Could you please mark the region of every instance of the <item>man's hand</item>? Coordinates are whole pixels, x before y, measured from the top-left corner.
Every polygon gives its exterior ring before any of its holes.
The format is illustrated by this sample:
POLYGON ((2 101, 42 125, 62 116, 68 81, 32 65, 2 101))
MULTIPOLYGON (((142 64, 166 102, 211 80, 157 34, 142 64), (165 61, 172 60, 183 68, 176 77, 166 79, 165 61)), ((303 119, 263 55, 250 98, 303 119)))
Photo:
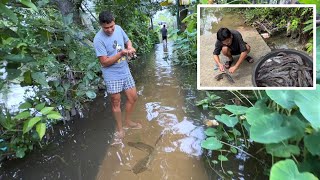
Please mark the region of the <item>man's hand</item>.
POLYGON ((230 67, 229 69, 229 73, 234 73, 238 68, 239 67, 235 65, 235 66, 230 67))
POLYGON ((130 57, 132 57, 135 53, 136 52, 135 48, 131 47, 130 47, 127 49, 130 57))
POLYGON ((120 51, 122 57, 123 56, 128 56, 129 52, 127 49, 124 49, 120 51))
POLYGON ((219 64, 219 70, 222 72, 226 71, 225 70, 225 66, 223 64, 219 63, 218 66, 219 64))

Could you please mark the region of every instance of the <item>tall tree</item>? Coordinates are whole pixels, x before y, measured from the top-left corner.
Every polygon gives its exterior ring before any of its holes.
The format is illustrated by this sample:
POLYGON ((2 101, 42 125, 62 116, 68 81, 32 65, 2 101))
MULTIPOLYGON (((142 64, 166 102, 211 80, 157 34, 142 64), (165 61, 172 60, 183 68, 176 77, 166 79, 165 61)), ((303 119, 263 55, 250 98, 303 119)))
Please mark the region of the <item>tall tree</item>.
POLYGON ((64 17, 69 15, 72 14, 73 18, 73 22, 79 25, 81 25, 81 21, 80 12, 81 5, 83 1, 84 0, 50 0, 50 2, 56 5, 64 17))

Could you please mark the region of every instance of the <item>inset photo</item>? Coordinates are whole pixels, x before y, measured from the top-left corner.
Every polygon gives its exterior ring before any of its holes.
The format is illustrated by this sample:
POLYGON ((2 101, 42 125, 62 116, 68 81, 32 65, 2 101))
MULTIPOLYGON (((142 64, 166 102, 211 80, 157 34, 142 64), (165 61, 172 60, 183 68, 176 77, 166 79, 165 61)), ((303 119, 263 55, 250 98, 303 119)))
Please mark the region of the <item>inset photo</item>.
POLYGON ((197 89, 202 90, 255 89, 302 89, 309 90, 316 88, 316 33, 316 12, 315 5, 198 5, 198 12, 197 19, 198 23, 197 50, 197 89))

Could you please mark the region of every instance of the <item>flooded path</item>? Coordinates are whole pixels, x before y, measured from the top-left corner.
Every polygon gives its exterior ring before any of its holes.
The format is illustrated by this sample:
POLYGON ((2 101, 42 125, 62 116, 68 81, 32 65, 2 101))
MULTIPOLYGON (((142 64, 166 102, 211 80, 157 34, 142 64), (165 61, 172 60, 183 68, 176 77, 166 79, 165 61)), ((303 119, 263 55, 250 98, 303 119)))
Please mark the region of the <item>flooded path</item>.
MULTIPOLYGON (((200 141, 205 138, 202 127, 196 127, 187 116, 185 110, 185 96, 182 92, 181 85, 177 77, 177 73, 171 62, 166 60, 162 45, 156 45, 155 57, 156 61, 149 60, 150 64, 146 70, 142 72, 134 73, 137 80, 137 90, 140 96, 136 107, 136 111, 133 116, 135 120, 140 120, 143 126, 143 130, 127 130, 123 145, 117 145, 109 148, 103 161, 96 179, 187 179, 207 179, 206 173, 203 166, 203 163, 200 158, 201 153, 200 141), (153 146, 160 136, 159 142, 154 148, 154 153, 147 170, 136 175, 131 170, 137 162, 147 156, 147 153, 132 147, 128 146, 128 142, 141 142, 153 146)), ((170 55, 173 47, 168 47, 168 52, 170 55)))
MULTIPOLYGON (((185 85, 183 79, 188 79, 181 76, 182 72, 175 67, 167 57, 173 53, 170 42, 165 53, 162 44, 156 45, 155 52, 150 53, 145 59, 132 61, 132 72, 135 79, 139 97, 132 119, 142 123, 144 129, 136 130, 128 129, 123 144, 111 145, 112 137, 115 125, 110 108, 109 97, 98 96, 95 101, 88 104, 89 112, 85 114, 85 118, 73 120, 68 126, 58 126, 55 131, 65 137, 55 141, 43 151, 30 153, 25 159, 15 160, 0 165, 0 179, 100 179, 178 179, 209 179, 201 157, 202 151, 200 145, 201 140, 205 138, 202 126, 195 126, 195 117, 199 118, 195 113, 191 114, 189 112, 187 99, 195 98, 193 92, 186 90, 189 85, 185 85), (142 172, 135 174, 132 170, 139 161, 148 156, 148 153, 127 145, 129 142, 140 142, 154 147, 147 164, 136 166, 142 172), (156 139, 160 140, 155 147, 156 139)), ((121 104, 124 110, 124 99, 121 104)), ((190 81, 196 82, 195 78, 190 81)))

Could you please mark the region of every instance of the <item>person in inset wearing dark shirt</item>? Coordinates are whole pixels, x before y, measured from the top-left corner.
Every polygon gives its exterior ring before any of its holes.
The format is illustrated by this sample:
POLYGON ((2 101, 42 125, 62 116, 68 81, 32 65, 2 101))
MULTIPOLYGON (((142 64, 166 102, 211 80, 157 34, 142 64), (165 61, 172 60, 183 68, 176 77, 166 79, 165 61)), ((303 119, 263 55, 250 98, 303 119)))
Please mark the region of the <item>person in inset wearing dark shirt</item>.
POLYGON ((217 42, 216 40, 215 48, 213 54, 214 61, 216 62, 219 67, 220 71, 225 71, 225 67, 227 70, 228 68, 230 73, 234 73, 239 67, 241 63, 246 59, 249 63, 253 63, 254 61, 252 57, 248 56, 249 53, 251 48, 250 47, 245 41, 244 43, 242 36, 238 31, 234 30, 230 30, 226 28, 220 28, 217 33, 217 42), (221 63, 219 56, 221 51, 224 56, 228 57, 229 60, 224 64, 221 63), (238 60, 235 65, 231 66, 234 61, 234 60, 232 56, 235 55, 240 55, 239 59, 238 60))
POLYGON ((165 40, 165 44, 167 44, 167 32, 166 25, 164 24, 162 29, 160 30, 162 35, 162 41, 165 40))

